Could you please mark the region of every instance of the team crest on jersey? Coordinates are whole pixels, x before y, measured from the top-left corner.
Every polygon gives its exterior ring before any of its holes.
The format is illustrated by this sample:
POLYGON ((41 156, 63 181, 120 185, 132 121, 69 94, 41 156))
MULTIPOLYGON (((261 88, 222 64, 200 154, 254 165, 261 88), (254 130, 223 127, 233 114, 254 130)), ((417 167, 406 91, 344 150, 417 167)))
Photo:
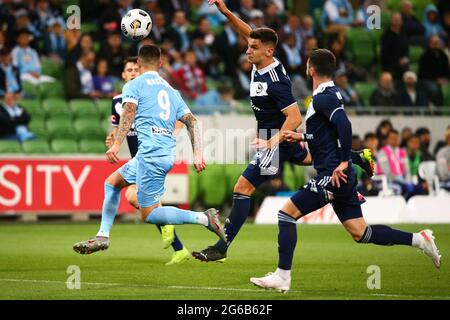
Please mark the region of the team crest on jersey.
POLYGON ((252 82, 250 86, 250 95, 251 97, 260 96, 267 96, 267 90, 268 86, 267 83, 263 82, 252 82))

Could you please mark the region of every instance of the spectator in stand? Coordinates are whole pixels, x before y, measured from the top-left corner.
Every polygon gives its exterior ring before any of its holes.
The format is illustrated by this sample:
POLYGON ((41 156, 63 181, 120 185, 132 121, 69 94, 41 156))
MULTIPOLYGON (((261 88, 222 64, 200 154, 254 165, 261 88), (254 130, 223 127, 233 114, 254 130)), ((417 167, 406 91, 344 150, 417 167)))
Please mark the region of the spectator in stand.
POLYGON ((386 145, 387 139, 389 133, 393 128, 393 126, 390 120, 386 119, 385 119, 381 121, 377 128, 376 133, 378 139, 378 143, 380 148, 386 145))
POLYGON ((415 135, 410 127, 404 127, 401 132, 401 140, 400 147, 402 148, 406 148, 407 146, 407 142, 411 136, 415 135))
POLYGON ((7 42, 7 37, 6 39, 5 32, 1 30, 0 31, 0 50, 4 50, 3 49, 8 47, 7 42))
MULTIPOLYGON (((374 180, 370 179, 364 172, 361 181, 361 186, 357 189, 360 193, 366 196, 376 196, 378 193, 380 188, 378 188, 374 180)), ((365 134, 363 144, 364 148, 367 148, 371 150, 375 166, 375 172, 377 172, 377 161, 378 143, 378 139, 375 133, 369 132, 365 134)))
POLYGON ((16 39, 22 30, 27 30, 32 37, 30 37, 30 41, 29 46, 36 50, 39 49, 38 45, 38 41, 42 36, 41 31, 36 28, 31 22, 29 17, 29 13, 27 9, 23 8, 15 11, 16 22, 15 20, 13 38, 16 39))
POLYGON ((223 31, 216 37, 213 45, 214 49, 225 65, 225 75, 229 77, 234 77, 236 70, 238 67, 238 60, 241 53, 240 50, 238 40, 239 42, 239 36, 233 29, 230 25, 227 21, 224 25, 223 31))
POLYGON ((122 17, 130 10, 133 9, 132 0, 118 0, 114 3, 107 6, 105 11, 102 11, 100 15, 99 24, 101 27, 101 34, 107 34, 113 32, 120 32, 120 25, 122 17))
POLYGON ((17 44, 14 48, 11 53, 13 60, 13 65, 18 68, 20 72, 21 80, 24 81, 29 82, 35 85, 46 82, 54 82, 55 79, 49 76, 42 75, 41 70, 41 65, 39 56, 36 50, 32 49, 29 45, 31 38, 31 34, 26 30, 21 30, 18 34, 17 40, 17 44))
POLYGON ((232 82, 234 86, 234 90, 236 93, 236 97, 239 99, 248 99, 250 91, 250 84, 251 80, 250 77, 252 66, 248 61, 247 55, 243 54, 238 59, 239 66, 236 71, 236 80, 232 82))
POLYGON ((392 185, 393 189, 402 194, 407 200, 413 195, 423 193, 423 191, 419 186, 412 183, 408 167, 407 153, 403 148, 399 147, 400 143, 399 132, 393 129, 389 132, 386 145, 379 150, 378 157, 379 170, 378 174, 384 174, 392 185))
MULTIPOLYGON (((438 141, 435 146, 433 154, 436 155, 441 148, 446 146, 446 143, 447 145, 445 138, 446 140, 446 136, 445 135, 444 140, 438 140, 438 141)), ((448 127, 447 125, 447 129, 446 133, 450 132, 450 124, 448 127)))
POLYGON ((426 92, 417 87, 417 77, 415 73, 411 71, 406 71, 403 76, 403 88, 399 91, 400 106, 405 107, 421 107, 428 106, 429 104, 426 92))
POLYGON ((264 24, 268 27, 274 30, 279 30, 282 25, 280 17, 280 14, 278 6, 273 2, 269 1, 265 7, 264 12, 264 24))
POLYGON ((370 0, 364 0, 359 2, 361 2, 361 3, 357 10, 355 19, 354 24, 355 26, 360 27, 367 27, 367 21, 369 16, 367 11, 367 7, 372 4, 370 0))
POLYGON ((345 36, 347 31, 352 27, 353 21, 353 11, 351 3, 347 0, 327 0, 324 5, 323 13, 321 19, 322 28, 326 34, 338 34, 339 40, 343 43, 345 43, 345 36))
POLYGON ((413 178, 414 176, 418 177, 418 169, 420 164, 423 160, 422 159, 420 148, 420 140, 418 136, 416 135, 412 135, 407 141, 406 147, 408 164, 409 169, 409 173, 413 178))
POLYGON ((450 67, 448 58, 442 48, 442 44, 440 38, 437 36, 432 36, 429 41, 427 50, 423 53, 419 60, 419 77, 426 88, 429 98, 434 105, 442 105, 443 101, 442 92, 439 86, 448 83, 450 76, 450 67))
POLYGON ((300 76, 300 68, 302 64, 301 54, 296 45, 296 38, 294 34, 289 34, 285 36, 285 40, 281 43, 278 51, 280 59, 284 66, 288 76, 293 80, 295 80, 295 78, 300 76))
POLYGON ((15 93, 6 92, 4 96, 4 100, 0 107, 0 139, 9 139, 23 141, 31 139, 35 137, 28 129, 27 126, 30 122, 31 118, 24 108, 17 104, 15 98, 15 93))
POLYGON ((6 92, 14 93, 16 100, 20 99, 22 87, 21 86, 21 82, 19 69, 12 64, 12 57, 9 49, 4 48, 0 52, 0 97, 4 96, 6 92))
POLYGON ((167 38, 173 42, 174 46, 177 50, 185 53, 190 46, 189 38, 187 33, 187 29, 189 22, 186 17, 186 15, 184 11, 179 10, 175 12, 172 22, 166 34, 167 38))
POLYGON ((192 49, 188 49, 184 55, 184 63, 180 69, 175 72, 173 78, 177 80, 177 86, 184 98, 190 100, 194 100, 201 94, 205 93, 207 90, 205 76, 201 68, 197 64, 197 58, 195 53, 192 49))
POLYGON ((114 90, 114 85, 116 78, 109 74, 109 70, 108 61, 102 58, 97 61, 96 70, 96 74, 93 79, 94 83, 94 91, 98 91, 102 94, 102 98, 112 98, 117 94, 114 90))
POLYGON ((420 142, 420 148, 423 160, 424 161, 434 160, 434 159, 433 155, 429 152, 429 149, 431 141, 431 134, 429 129, 424 127, 420 127, 416 130, 415 135, 419 136, 420 142))
POLYGON ((235 109, 236 103, 234 99, 234 92, 230 85, 224 84, 220 84, 217 88, 209 91, 199 96, 196 100, 193 107, 190 109, 196 114, 222 114, 229 113, 235 109))
POLYGON ((311 35, 306 35, 302 33, 301 22, 300 18, 297 15, 291 14, 286 17, 288 18, 287 19, 286 24, 282 26, 278 33, 280 41, 279 40, 280 43, 284 42, 287 36, 293 34, 295 35, 297 49, 301 51, 302 51, 302 45, 306 38, 310 36, 311 35))
POLYGON ((410 0, 403 0, 401 3, 401 15, 403 23, 402 26, 402 33, 404 33, 408 39, 409 45, 416 45, 425 46, 425 39, 424 35, 425 33, 425 29, 421 22, 415 15, 413 9, 413 5, 410 0))
POLYGON ((217 6, 214 5, 212 6, 208 4, 208 1, 203 0, 203 2, 199 9, 198 8, 197 14, 199 17, 206 18, 208 22, 208 23, 212 28, 216 28, 220 26, 226 19, 220 12, 217 7, 217 6))
POLYGON ((394 107, 399 105, 399 98, 397 93, 394 87, 394 82, 392 76, 389 72, 381 72, 379 79, 378 86, 372 94, 370 98, 370 102, 371 106, 394 107))
POLYGON ((445 139, 446 145, 441 148, 438 152, 436 156, 437 170, 438 175, 441 182, 441 186, 448 191, 450 191, 450 128, 446 132, 445 139))
POLYGON ((338 69, 335 74, 335 84, 341 95, 344 101, 344 105, 349 107, 353 107, 362 106, 363 104, 361 100, 356 91, 352 89, 348 81, 347 75, 345 70, 341 69, 338 69))
POLYGON ((402 18, 400 13, 394 13, 391 18, 391 22, 390 27, 383 34, 381 40, 381 64, 383 70, 391 72, 395 79, 400 81, 403 74, 409 67, 409 54, 408 39, 402 31, 402 18))
POLYGON ((240 17, 243 21, 248 23, 250 21, 251 17, 250 18, 251 11, 255 8, 253 0, 241 0, 240 4, 240 8, 239 15, 240 17))
POLYGON ((180 0, 158 0, 158 5, 161 10, 161 12, 165 13, 166 17, 166 21, 172 21, 176 12, 178 11, 182 11, 189 17, 191 13, 190 10, 190 2, 192 1, 180 0))
POLYGON ((141 8, 145 11, 150 14, 152 19, 153 19, 155 13, 159 13, 161 11, 159 7, 158 0, 143 0, 141 8))
POLYGON ((44 34, 44 43, 43 54, 48 56, 52 60, 60 65, 64 61, 67 53, 67 49, 64 34, 64 30, 62 26, 60 20, 54 19, 49 21, 49 25, 50 31, 44 34))
POLYGON ((253 29, 262 27, 266 27, 264 21, 264 14, 261 10, 257 9, 253 9, 250 14, 250 19, 249 26, 253 29))
POLYGON ((67 99, 86 98, 85 99, 93 98, 91 99, 102 97, 102 94, 94 89, 94 83, 92 71, 95 61, 95 54, 92 50, 88 52, 83 52, 79 60, 75 66, 71 66, 66 70, 65 79, 65 87, 67 99))
POLYGON ((153 14, 153 18, 152 19, 153 23, 150 35, 150 38, 153 39, 154 43, 157 44, 161 44, 165 39, 167 31, 165 26, 166 22, 164 14, 160 12, 158 12, 153 14))
POLYGON ((167 51, 163 49, 161 51, 161 66, 159 70, 159 73, 161 77, 167 81, 170 85, 175 86, 176 84, 176 80, 172 77, 175 73, 174 69, 171 64, 171 59, 167 51))
POLYGON ((36 9, 35 7, 34 13, 36 17, 34 24, 37 30, 38 30, 42 33, 46 32, 48 26, 48 22, 53 20, 57 20, 62 27, 65 22, 63 18, 56 12, 50 7, 50 0, 37 0, 36 5, 36 9))
POLYGON ((217 70, 215 67, 214 58, 209 47, 205 42, 205 36, 199 32, 195 32, 192 36, 192 48, 195 52, 197 57, 197 62, 199 66, 203 71, 207 75, 211 76, 217 74, 217 70))
POLYGON ((310 36, 305 39, 303 44, 303 48, 301 52, 302 56, 302 65, 300 68, 300 74, 304 76, 306 76, 306 67, 307 61, 312 51, 318 48, 318 42, 317 38, 313 36, 310 36))
POLYGON ((440 22, 439 13, 435 5, 433 4, 429 4, 426 8, 424 14, 424 18, 425 36, 427 39, 432 36, 439 36, 442 41, 446 41, 447 37, 448 36, 440 22))
POLYGON ((107 60, 108 62, 110 73, 116 78, 120 79, 123 69, 123 61, 130 55, 129 50, 125 48, 122 44, 122 38, 120 32, 112 32, 107 35, 106 42, 104 42, 100 51, 99 56, 107 60))
POLYGON ((372 132, 369 132, 365 134, 363 144, 364 148, 366 148, 370 149, 375 160, 376 160, 376 156, 378 151, 379 142, 378 138, 376 134, 372 132))
POLYGON ((79 39, 78 43, 71 49, 68 50, 66 61, 66 67, 73 66, 77 63, 83 53, 93 51, 93 44, 92 37, 88 34, 82 34, 79 39))
POLYGON ((301 28, 300 30, 301 34, 302 42, 308 37, 311 36, 315 36, 314 23, 314 21, 312 17, 308 15, 305 15, 302 20, 301 28))

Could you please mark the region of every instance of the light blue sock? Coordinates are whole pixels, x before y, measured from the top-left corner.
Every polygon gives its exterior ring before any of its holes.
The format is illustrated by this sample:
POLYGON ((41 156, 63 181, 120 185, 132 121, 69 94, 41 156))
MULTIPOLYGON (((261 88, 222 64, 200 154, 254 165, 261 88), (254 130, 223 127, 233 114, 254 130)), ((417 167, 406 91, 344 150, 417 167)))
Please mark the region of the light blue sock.
POLYGON ((96 236, 109 237, 109 233, 112 227, 120 202, 120 195, 121 189, 115 187, 105 182, 104 187, 104 199, 102 211, 102 216, 100 229, 96 236))
POLYGON ((168 206, 164 206, 153 209, 151 213, 146 217, 146 222, 153 224, 162 225, 173 225, 190 224, 194 224, 207 225, 208 221, 207 217, 201 212, 196 212, 187 210, 183 210, 175 207, 168 206))

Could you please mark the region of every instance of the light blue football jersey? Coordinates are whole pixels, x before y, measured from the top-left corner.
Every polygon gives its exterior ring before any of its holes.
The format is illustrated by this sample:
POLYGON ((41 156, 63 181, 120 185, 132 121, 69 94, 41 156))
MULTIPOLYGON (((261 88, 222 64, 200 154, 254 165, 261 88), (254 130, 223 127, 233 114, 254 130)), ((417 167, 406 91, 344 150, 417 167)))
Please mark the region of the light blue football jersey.
POLYGON ((125 84, 122 93, 122 103, 130 102, 137 105, 135 120, 135 128, 137 132, 138 140, 138 154, 141 156, 162 156, 175 155, 176 139, 173 133, 176 121, 186 114, 191 112, 177 90, 172 87, 155 71, 148 71, 125 84))

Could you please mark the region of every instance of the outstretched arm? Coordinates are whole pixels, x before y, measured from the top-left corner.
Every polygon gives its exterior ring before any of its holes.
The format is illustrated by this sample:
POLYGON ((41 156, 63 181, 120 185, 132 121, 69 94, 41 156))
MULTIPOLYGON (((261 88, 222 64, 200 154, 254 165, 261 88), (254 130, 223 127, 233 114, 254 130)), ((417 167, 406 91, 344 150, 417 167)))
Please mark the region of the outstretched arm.
POLYGON ((203 157, 202 142, 197 120, 192 113, 187 113, 178 120, 186 125, 191 141, 192 146, 194 155, 194 167, 198 173, 202 171, 206 168, 206 164, 203 157))
POLYGON ((120 146, 134 122, 136 110, 136 104, 130 102, 126 102, 123 108, 123 112, 121 116, 120 122, 115 139, 113 146, 106 152, 107 160, 111 163, 115 163, 119 161, 118 157, 117 155, 120 149, 120 146))
POLYGON ((237 17, 228 9, 223 0, 208 0, 208 3, 211 5, 215 4, 221 13, 227 18, 234 29, 238 32, 246 39, 248 39, 252 30, 252 28, 246 23, 239 18, 237 17))

